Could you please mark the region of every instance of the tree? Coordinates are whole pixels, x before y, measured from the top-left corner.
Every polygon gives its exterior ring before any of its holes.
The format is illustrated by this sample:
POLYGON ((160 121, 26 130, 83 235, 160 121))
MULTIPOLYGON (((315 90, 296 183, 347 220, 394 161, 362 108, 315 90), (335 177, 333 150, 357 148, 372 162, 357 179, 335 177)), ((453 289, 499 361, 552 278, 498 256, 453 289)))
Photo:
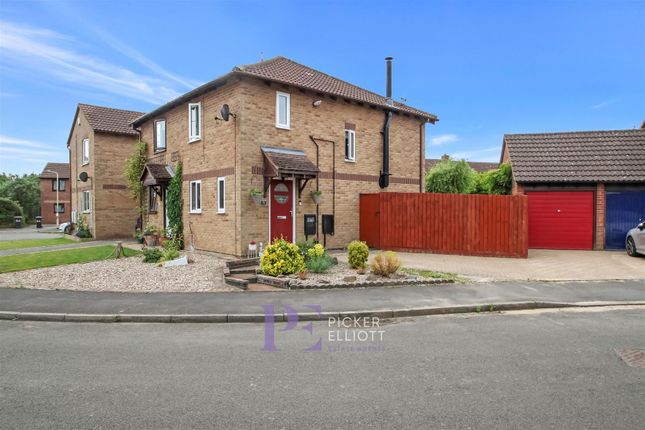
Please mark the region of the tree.
POLYGON ((40 205, 40 180, 38 175, 33 174, 26 174, 21 177, 17 175, 2 175, 0 182, 0 197, 11 200, 19 204, 23 211, 23 216, 27 219, 24 221, 33 220, 38 213, 40 205))
POLYGON ((450 159, 445 159, 436 164, 427 174, 425 180, 425 188, 426 192, 439 193, 468 194, 474 191, 477 173, 463 160, 457 161, 450 159))
POLYGON ((147 153, 147 147, 146 143, 142 141, 138 141, 135 145, 130 157, 127 159, 124 174, 131 197, 135 201, 139 215, 142 220, 145 213, 145 202, 144 198, 145 194, 145 189, 141 181, 141 177, 146 163, 147 153))
POLYGON ((12 224, 15 216, 22 216, 22 209, 15 201, 4 198, 0 198, 0 225, 4 226, 12 224))
POLYGON ((183 202, 182 183, 183 185, 182 172, 182 165, 180 161, 176 167, 174 176, 170 180, 166 193, 166 200, 169 229, 172 237, 176 239, 179 247, 183 247, 183 224, 182 220, 183 202))
POLYGON ((499 168, 480 173, 477 176, 473 193, 478 194, 490 194, 501 195, 510 194, 512 189, 512 170, 510 164, 502 164, 499 168))

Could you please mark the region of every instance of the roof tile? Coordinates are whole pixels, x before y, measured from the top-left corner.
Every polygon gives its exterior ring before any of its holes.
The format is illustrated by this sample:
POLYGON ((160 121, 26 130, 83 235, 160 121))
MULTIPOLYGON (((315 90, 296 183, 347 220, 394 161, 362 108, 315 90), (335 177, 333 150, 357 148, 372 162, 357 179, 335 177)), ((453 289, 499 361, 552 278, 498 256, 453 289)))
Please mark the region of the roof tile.
POLYGON ((45 179, 49 178, 53 179, 57 178, 55 173, 45 172, 48 170, 58 173, 60 179, 66 178, 70 178, 70 167, 68 163, 58 163, 48 162, 44 168, 39 177, 45 179))
POLYGON ((79 103, 78 108, 84 114, 93 130, 100 132, 113 133, 131 135, 136 135, 139 133, 131 127, 131 123, 137 118, 144 114, 139 112, 110 108, 79 103))

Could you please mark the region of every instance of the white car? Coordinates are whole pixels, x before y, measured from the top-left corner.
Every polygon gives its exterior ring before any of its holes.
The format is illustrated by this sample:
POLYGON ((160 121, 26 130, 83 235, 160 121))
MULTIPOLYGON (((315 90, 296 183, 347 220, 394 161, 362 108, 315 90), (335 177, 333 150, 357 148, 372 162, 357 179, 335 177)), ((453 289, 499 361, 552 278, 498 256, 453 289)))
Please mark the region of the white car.
POLYGON ((641 222, 638 226, 632 229, 627 233, 626 240, 626 248, 628 255, 633 256, 637 256, 637 254, 645 255, 645 222, 641 222))

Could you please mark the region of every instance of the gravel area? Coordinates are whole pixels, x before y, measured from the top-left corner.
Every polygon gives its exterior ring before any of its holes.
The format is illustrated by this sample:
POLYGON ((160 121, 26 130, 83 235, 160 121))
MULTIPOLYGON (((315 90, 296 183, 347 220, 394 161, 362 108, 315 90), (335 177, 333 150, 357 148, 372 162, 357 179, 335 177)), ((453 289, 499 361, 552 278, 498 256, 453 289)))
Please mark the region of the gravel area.
POLYGON ((0 274, 0 287, 9 288, 32 288, 37 289, 89 291, 152 292, 209 292, 242 291, 224 283, 223 276, 224 260, 211 254, 195 252, 193 256, 194 262, 186 266, 181 266, 164 268, 151 263, 143 263, 143 257, 139 256, 115 260, 108 260, 79 264, 67 265, 0 274))
POLYGON ((350 268, 347 263, 342 261, 331 267, 327 272, 318 274, 310 272, 307 279, 303 280, 299 279, 298 275, 289 275, 291 285, 312 286, 323 284, 350 284, 371 281, 400 280, 420 280, 419 276, 400 273, 394 274, 387 278, 371 274, 368 268, 365 274, 360 274, 355 270, 350 268))

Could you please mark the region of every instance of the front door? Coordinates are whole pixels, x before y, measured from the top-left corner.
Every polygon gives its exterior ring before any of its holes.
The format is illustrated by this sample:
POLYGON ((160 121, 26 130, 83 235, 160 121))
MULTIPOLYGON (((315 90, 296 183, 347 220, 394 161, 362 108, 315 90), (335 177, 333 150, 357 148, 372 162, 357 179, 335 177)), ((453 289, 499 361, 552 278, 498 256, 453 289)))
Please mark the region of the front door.
POLYGON ((271 241, 281 237, 289 242, 293 242, 293 211, 294 207, 293 196, 293 181, 272 180, 271 184, 270 218, 270 225, 271 241))

